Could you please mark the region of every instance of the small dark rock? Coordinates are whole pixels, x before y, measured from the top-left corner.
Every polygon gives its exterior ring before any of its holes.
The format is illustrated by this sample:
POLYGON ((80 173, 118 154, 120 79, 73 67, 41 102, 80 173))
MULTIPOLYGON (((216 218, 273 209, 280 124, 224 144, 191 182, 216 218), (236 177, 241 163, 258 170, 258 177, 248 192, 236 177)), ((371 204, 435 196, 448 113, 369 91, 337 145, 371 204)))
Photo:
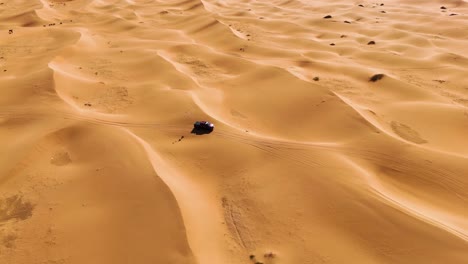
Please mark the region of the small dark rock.
POLYGON ((369 45, 374 45, 377 43, 374 41, 370 41, 366 44, 369 45))
POLYGON ((448 16, 456 16, 458 14, 453 13, 448 16))
POLYGON ((357 5, 360 7, 365 7, 361 4, 357 5))
POLYGON ((315 81, 319 81, 320 80, 319 77, 314 77, 313 80, 315 81))
POLYGON ((335 46, 335 43, 331 43, 330 46, 335 46))
POLYGON ((384 10, 380 11, 382 13, 386 13, 386 11, 382 11, 384 10))
POLYGON ((9 31, 9 34, 13 34, 13 30, 11 28, 9 31))
POLYGON ((383 2, 382 4, 381 2, 380 6, 384 6, 383 2))
POLYGON ((248 257, 252 260, 255 259, 255 255, 251 255, 248 257))
POLYGON ((443 10, 448 9, 444 6, 441 6, 440 9, 445 9, 443 10))
POLYGON ((376 74, 372 76, 369 80, 369 81, 374 82, 375 82, 382 79, 384 76, 384 74, 376 74))
POLYGON ((340 38, 344 38, 348 36, 345 35, 341 35, 340 38))
POLYGON ((89 107, 92 106, 90 103, 85 103, 84 105, 89 107))
POLYGON ((328 15, 322 18, 327 19, 329 19, 333 17, 330 15, 328 15))
POLYGON ((346 23, 350 24, 352 22, 346 21, 343 22, 346 23))

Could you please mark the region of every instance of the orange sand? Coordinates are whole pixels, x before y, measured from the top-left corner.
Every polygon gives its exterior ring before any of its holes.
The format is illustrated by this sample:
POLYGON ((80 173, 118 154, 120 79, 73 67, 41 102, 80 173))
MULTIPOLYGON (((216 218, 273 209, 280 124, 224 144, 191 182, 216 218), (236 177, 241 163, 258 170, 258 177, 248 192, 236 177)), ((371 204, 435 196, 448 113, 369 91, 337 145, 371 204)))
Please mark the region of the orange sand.
POLYGON ((419 0, 374 2, 343 0, 325 1, 275 0, 0 0, 0 264, 96 264, 213 263, 236 264, 262 262, 266 264, 299 263, 409 263, 468 264, 468 1, 423 1, 419 0), (210 120, 217 126, 212 134, 190 134, 194 120, 210 120), (372 83, 368 78, 381 73, 383 78, 372 83))

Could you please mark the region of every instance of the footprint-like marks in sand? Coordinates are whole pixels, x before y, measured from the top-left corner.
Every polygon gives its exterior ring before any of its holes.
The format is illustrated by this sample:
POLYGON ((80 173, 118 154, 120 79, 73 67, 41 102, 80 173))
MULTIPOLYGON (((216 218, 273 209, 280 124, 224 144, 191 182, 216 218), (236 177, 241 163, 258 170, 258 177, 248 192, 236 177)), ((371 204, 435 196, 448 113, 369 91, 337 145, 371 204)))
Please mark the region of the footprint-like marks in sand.
POLYGON ((10 221, 14 221, 25 220, 31 217, 34 209, 34 205, 28 201, 24 199, 21 195, 12 195, 14 196, 5 197, 0 200, 0 226, 10 221))
POLYGON ((54 154, 50 161, 51 164, 58 166, 63 166, 68 164, 72 162, 72 161, 68 152, 58 152, 54 154))

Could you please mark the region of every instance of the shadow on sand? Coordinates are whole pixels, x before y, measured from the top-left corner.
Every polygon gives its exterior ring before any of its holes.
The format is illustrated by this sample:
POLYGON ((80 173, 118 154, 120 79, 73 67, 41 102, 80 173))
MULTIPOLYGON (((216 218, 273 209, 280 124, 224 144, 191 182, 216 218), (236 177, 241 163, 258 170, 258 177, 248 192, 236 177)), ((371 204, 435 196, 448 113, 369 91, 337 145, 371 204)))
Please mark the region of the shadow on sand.
POLYGON ((209 134, 213 132, 212 130, 203 129, 199 128, 193 128, 191 132, 193 134, 200 135, 209 134))

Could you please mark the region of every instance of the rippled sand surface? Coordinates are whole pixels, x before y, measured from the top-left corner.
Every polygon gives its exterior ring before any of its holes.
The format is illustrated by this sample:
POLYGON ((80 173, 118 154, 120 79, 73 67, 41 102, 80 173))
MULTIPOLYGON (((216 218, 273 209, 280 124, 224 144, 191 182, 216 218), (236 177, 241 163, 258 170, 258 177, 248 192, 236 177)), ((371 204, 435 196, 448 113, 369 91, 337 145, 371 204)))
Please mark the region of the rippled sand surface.
POLYGON ((211 0, 0 0, 0 263, 10 264, 259 263, 271 264, 294 263, 429 263, 468 264, 468 3, 464 1, 388 1, 211 0), (217 126, 211 134, 190 133, 195 120, 209 120, 217 126))

